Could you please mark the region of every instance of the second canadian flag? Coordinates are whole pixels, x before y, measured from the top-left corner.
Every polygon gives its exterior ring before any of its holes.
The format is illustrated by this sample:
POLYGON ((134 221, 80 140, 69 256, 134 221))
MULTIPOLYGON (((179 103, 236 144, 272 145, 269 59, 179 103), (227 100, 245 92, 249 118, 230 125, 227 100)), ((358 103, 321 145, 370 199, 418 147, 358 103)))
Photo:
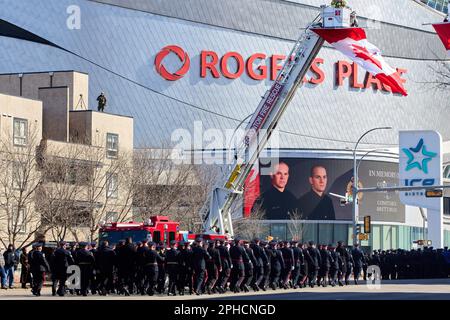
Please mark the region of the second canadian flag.
POLYGON ((407 97, 407 92, 403 86, 399 75, 395 69, 389 66, 381 55, 381 51, 374 45, 367 41, 365 31, 360 28, 344 28, 342 29, 313 29, 316 33, 332 45, 338 50, 373 75, 384 84, 390 87, 393 93, 399 93, 407 97))

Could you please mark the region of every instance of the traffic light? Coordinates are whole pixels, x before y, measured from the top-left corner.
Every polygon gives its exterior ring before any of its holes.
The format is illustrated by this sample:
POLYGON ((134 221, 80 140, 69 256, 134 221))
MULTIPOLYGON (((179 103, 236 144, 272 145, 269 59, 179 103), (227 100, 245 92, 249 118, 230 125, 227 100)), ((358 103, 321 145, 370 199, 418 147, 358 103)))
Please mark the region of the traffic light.
POLYGON ((356 228, 356 234, 361 234, 361 225, 357 225, 356 228))
POLYGON ((371 216, 365 216, 364 219, 364 234, 365 232, 367 234, 371 232, 371 216))

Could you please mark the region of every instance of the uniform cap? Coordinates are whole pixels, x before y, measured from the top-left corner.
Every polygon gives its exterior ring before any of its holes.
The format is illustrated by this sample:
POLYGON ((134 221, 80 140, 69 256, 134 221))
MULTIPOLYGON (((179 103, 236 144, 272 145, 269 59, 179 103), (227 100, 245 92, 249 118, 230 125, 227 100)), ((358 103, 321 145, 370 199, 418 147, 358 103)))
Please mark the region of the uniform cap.
POLYGON ((66 242, 64 241, 60 241, 59 244, 61 246, 66 245, 66 242))
POLYGON ((81 247, 85 247, 89 244, 86 242, 80 242, 79 245, 81 247))
POLYGON ((202 242, 203 240, 203 238, 199 237, 198 238, 197 237, 195 241, 198 242, 202 242))
POLYGON ((151 241, 152 242, 148 242, 148 246, 151 246, 149 247, 154 246, 156 245, 155 242, 151 241))
POLYGON ((91 247, 92 246, 96 246, 98 244, 95 242, 90 242, 91 247))
POLYGON ((171 242, 170 240, 170 245, 176 245, 177 243, 177 241, 173 240, 171 242))
POLYGON ((32 246, 33 248, 38 247, 42 247, 42 243, 36 242, 35 244, 34 242, 32 246))

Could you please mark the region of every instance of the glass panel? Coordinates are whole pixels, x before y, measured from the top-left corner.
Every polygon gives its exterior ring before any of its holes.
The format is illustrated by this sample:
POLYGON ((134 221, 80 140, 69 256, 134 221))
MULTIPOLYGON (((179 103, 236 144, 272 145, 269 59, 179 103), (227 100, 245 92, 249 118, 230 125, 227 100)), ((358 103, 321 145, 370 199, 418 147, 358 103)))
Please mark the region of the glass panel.
POLYGON ((388 250, 392 249, 392 242, 391 244, 392 238, 392 230, 391 226, 382 226, 382 242, 383 250, 388 250))
POLYGON ((333 224, 319 224, 319 228, 318 243, 327 245, 329 244, 333 244, 334 240, 333 229, 333 224))
POLYGON ((391 226, 391 245, 393 249, 397 249, 399 248, 398 237, 398 227, 396 226, 391 226))
POLYGON ((380 233, 381 233, 381 227, 378 225, 372 225, 372 231, 370 236, 372 240, 372 249, 375 250, 382 249, 380 233))
POLYGON ((314 241, 317 245, 318 241, 318 236, 317 232, 318 226, 317 228, 317 223, 307 223, 306 225, 305 223, 304 234, 304 239, 302 239, 302 242, 314 241))
POLYGON ((345 241, 348 237, 347 233, 348 231, 348 225, 344 224, 334 224, 333 229, 334 227, 333 243, 335 244, 339 241, 345 241))
POLYGON ((275 240, 285 240, 286 236, 286 228, 287 230, 286 224, 272 224, 271 227, 271 235, 274 239, 275 240))

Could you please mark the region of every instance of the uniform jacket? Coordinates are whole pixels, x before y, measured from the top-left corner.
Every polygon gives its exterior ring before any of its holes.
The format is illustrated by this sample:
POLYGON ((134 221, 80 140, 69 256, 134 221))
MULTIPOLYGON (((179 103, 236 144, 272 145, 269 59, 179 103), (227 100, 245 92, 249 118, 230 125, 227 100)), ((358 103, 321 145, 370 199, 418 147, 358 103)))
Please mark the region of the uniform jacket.
POLYGON ((46 272, 50 271, 50 267, 44 255, 41 251, 32 250, 29 254, 30 269, 32 273, 46 272))

